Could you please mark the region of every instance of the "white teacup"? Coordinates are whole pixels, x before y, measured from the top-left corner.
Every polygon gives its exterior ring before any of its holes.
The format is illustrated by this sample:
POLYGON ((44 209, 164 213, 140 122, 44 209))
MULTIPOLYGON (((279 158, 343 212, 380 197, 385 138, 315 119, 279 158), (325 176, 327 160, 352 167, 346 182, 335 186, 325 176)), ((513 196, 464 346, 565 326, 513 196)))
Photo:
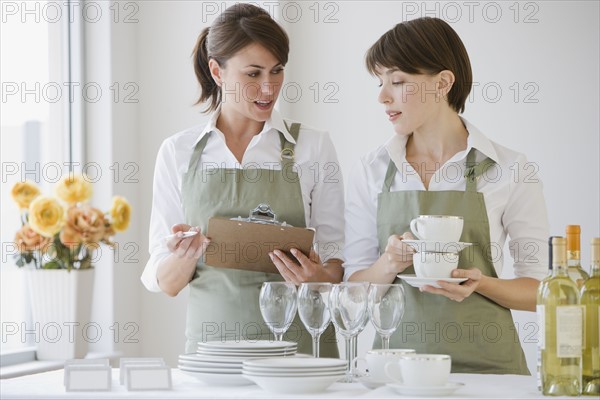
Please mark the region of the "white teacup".
POLYGON ((456 269, 458 265, 459 257, 457 253, 418 252, 413 254, 413 264, 417 278, 450 278, 452 270, 456 269))
POLYGON ((458 216, 430 215, 421 215, 411 221, 410 226, 412 232, 417 238, 421 240, 443 242, 458 242, 461 236, 464 222, 462 217, 458 216))
POLYGON ((367 351, 364 358, 356 358, 355 361, 365 361, 369 372, 369 377, 372 381, 377 382, 390 383, 394 381, 386 375, 385 369, 385 365, 389 363, 397 363, 402 355, 411 354, 415 354, 415 349, 375 349, 367 351))
POLYGON ((451 358, 449 355, 435 354, 407 354, 401 356, 397 362, 390 363, 385 366, 385 370, 388 377, 407 386, 419 387, 442 386, 447 383, 451 369, 451 358))

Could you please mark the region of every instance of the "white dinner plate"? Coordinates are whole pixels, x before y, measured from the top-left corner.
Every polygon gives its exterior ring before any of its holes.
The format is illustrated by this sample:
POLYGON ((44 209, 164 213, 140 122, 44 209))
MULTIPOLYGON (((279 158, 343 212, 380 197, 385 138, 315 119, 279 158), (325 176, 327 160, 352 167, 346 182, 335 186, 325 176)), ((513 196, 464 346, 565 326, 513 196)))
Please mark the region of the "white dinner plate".
POLYGON ((208 349, 217 350, 215 349, 228 350, 234 349, 239 350, 249 350, 254 351, 259 350, 263 351, 268 350, 280 350, 290 348, 297 348, 298 344, 294 342, 261 340, 255 341, 244 341, 241 340, 237 341, 220 341, 198 342, 197 344, 198 348, 208 349))
POLYGON ((298 394, 319 393, 324 391, 335 382, 345 376, 345 374, 338 374, 340 375, 309 377, 282 377, 260 376, 252 376, 244 375, 246 378, 251 380, 266 391, 279 394, 298 394))
POLYGON ((210 373, 221 374, 242 374, 242 368, 232 369, 226 369, 210 367, 193 367, 180 364, 178 366, 179 370, 184 370, 190 372, 210 373))
POLYGON ((247 378, 241 374, 225 374, 203 373, 180 370, 185 374, 193 377, 211 386, 222 386, 226 387, 231 386, 237 386, 250 385, 253 383, 247 378))
POLYGON ((295 355, 295 351, 276 353, 224 353, 210 352, 202 351, 198 350, 198 355, 203 356, 209 356, 209 357, 226 359, 231 358, 240 359, 247 360, 245 359, 266 358, 271 358, 273 357, 278 358, 282 358, 287 356, 291 356, 295 355))
POLYGON ((200 362, 196 361, 179 360, 178 363, 181 367, 182 366, 197 368, 216 368, 223 369, 242 370, 242 363, 233 364, 217 363, 200 362))
POLYGON ((307 369, 305 368, 287 368, 283 369, 273 368, 258 368, 254 367, 244 366, 242 370, 254 374, 285 374, 289 375, 298 374, 307 374, 305 373, 316 374, 337 373, 346 371, 346 367, 324 368, 307 369))
POLYGON ((404 384, 394 383, 388 383, 387 386, 391 387, 395 392, 401 395, 414 396, 444 396, 449 395, 453 393, 465 385, 462 383, 453 382, 449 382, 442 386, 429 386, 425 387, 413 386, 408 386, 404 384))
POLYGON ((179 361, 198 362, 216 364, 241 365, 248 357, 238 357, 240 358, 232 357, 216 357, 212 356, 200 355, 196 353, 191 354, 184 354, 179 356, 179 361))
POLYGON ((460 242, 439 242, 435 241, 415 240, 406 240, 406 239, 402 241, 413 247, 417 252, 438 252, 457 253, 461 251, 467 247, 472 245, 472 243, 460 242))
POLYGON ((244 361, 244 367, 269 368, 275 370, 292 369, 296 370, 301 369, 305 369, 312 370, 324 368, 346 367, 347 363, 346 360, 328 358, 300 357, 287 357, 283 358, 274 358, 250 360, 244 361))
POLYGON ((467 278, 420 278, 415 275, 405 275, 399 274, 397 277, 405 281, 410 285, 416 288, 419 288, 428 285, 433 287, 440 288, 436 281, 441 281, 458 284, 458 283, 463 282, 467 280, 467 278))

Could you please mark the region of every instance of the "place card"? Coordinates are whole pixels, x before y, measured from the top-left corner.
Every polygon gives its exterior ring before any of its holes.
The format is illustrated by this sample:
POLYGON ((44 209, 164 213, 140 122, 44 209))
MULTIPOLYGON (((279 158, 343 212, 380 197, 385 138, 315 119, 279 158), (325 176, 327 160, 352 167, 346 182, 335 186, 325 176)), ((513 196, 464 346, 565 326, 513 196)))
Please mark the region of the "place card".
POLYGON ((66 373, 66 367, 70 365, 93 365, 106 366, 110 366, 108 357, 103 359, 74 359, 66 360, 64 366, 64 383, 63 381, 64 386, 67 386, 70 374, 66 373))
POLYGON ((126 371, 128 365, 143 365, 162 366, 166 365, 163 358, 161 358, 133 357, 135 358, 120 358, 120 374, 119 381, 121 385, 125 385, 126 371))
POLYGON ((159 366, 153 365, 134 364, 126 367, 126 386, 128 391, 145 390, 171 390, 172 384, 171 368, 166 365, 159 366))
POLYGON ((66 391, 108 391, 111 389, 112 369, 110 366, 97 364, 83 364, 76 363, 65 366, 66 383, 65 386, 66 391))

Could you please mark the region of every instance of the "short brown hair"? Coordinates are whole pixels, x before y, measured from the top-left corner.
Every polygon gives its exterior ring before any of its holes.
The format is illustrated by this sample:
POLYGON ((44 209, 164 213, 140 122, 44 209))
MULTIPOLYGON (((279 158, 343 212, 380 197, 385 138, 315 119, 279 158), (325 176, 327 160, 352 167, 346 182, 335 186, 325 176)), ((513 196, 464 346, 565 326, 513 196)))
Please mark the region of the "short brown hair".
POLYGON ((216 110, 221 102, 221 92, 219 86, 214 82, 208 66, 209 59, 213 59, 218 62, 220 66, 224 67, 229 59, 246 46, 255 43, 260 44, 274 55, 283 66, 287 63, 289 50, 289 39, 285 31, 271 17, 264 9, 250 4, 238 3, 228 8, 221 14, 217 18, 209 28, 205 28, 200 34, 193 52, 194 67, 196 76, 201 88, 201 94, 196 104, 211 100, 204 112, 208 112, 216 110))
POLYGON ((428 74, 433 75, 445 70, 452 71, 455 76, 455 81, 448 95, 448 104, 458 113, 462 113, 465 108, 465 103, 472 88, 472 72, 469 57, 463 43, 457 33, 444 21, 438 18, 425 17, 400 23, 380 37, 366 53, 366 66, 371 74, 375 74, 377 67, 392 68, 397 68, 409 74, 428 74))

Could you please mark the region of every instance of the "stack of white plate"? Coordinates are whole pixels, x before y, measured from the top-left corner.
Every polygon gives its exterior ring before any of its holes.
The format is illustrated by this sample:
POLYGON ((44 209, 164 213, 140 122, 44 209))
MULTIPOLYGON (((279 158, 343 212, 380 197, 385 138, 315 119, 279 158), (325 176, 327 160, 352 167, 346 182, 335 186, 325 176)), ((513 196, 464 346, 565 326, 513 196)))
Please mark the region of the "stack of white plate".
POLYGON ((276 358, 247 360, 243 362, 243 375, 265 390, 270 392, 282 394, 293 394, 316 393, 323 391, 336 381, 344 377, 347 365, 345 360, 324 358, 300 357, 291 357, 289 358, 276 358))
POLYGON ((253 341, 255 342, 238 341, 222 342, 214 342, 198 343, 198 353, 179 355, 178 367, 182 372, 211 385, 221 386, 248 385, 252 383, 242 375, 243 361, 256 358, 271 357, 294 356, 297 350, 297 343, 287 342, 253 341))

